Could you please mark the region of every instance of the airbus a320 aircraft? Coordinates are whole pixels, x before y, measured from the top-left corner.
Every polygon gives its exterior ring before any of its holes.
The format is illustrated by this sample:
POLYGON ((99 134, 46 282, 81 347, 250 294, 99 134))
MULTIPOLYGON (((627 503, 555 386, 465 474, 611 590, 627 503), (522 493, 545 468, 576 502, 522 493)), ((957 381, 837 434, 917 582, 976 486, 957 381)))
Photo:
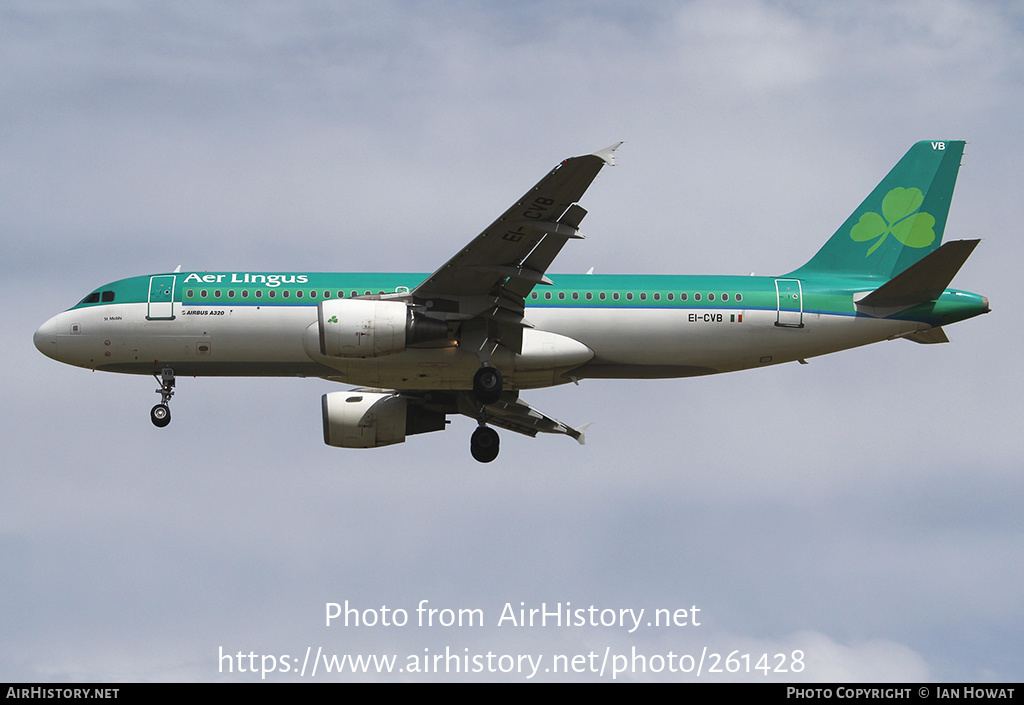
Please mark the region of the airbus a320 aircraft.
POLYGON ((473 458, 488 463, 498 455, 499 438, 492 425, 534 437, 539 432, 563 434, 583 443, 583 432, 529 407, 519 392, 591 378, 674 378, 719 373, 795 361, 884 340, 903 338, 919 343, 948 343, 943 326, 990 311, 985 296, 947 288, 979 240, 941 241, 964 147, 963 141, 924 141, 916 143, 810 261, 790 273, 774 276, 550 275, 547 269, 568 240, 583 238, 578 229, 586 212, 577 202, 619 145, 563 161, 494 222, 433 274, 180 272, 132 277, 99 287, 72 308, 51 318, 33 335, 36 348, 53 359, 89 369, 156 376, 161 400, 150 413, 156 427, 167 426, 176 376, 314 376, 359 387, 322 396, 324 442, 345 448, 368 448, 404 442, 408 435, 444 430, 448 414, 463 414, 479 421, 470 441, 473 458))

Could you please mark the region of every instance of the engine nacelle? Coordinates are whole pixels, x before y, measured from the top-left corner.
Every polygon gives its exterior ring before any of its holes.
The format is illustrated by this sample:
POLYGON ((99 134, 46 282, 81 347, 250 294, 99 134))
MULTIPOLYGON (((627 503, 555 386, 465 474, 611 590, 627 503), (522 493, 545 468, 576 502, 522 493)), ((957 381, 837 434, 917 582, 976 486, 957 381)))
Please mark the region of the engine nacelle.
POLYGON ((430 411, 416 405, 410 405, 407 398, 396 392, 374 392, 362 390, 354 390, 347 392, 334 392, 323 395, 322 400, 324 439, 326 444, 336 447, 355 448, 372 448, 404 442, 407 435, 445 429, 445 417, 443 413, 430 411))
POLYGON ((404 302, 355 299, 329 299, 318 303, 318 319, 320 350, 322 355, 333 357, 368 358, 398 353, 404 351, 408 345, 447 338, 448 330, 446 323, 416 314, 404 302))
POLYGON ((406 349, 405 333, 409 314, 406 304, 393 301, 330 299, 318 303, 319 330, 321 354, 328 356, 365 358, 397 353, 406 349))

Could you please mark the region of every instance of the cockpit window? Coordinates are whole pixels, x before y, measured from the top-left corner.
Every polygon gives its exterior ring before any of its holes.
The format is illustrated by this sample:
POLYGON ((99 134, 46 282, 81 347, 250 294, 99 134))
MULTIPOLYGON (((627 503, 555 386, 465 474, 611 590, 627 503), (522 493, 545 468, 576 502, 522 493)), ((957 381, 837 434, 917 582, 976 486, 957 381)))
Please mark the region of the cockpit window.
POLYGON ((115 301, 115 291, 110 290, 99 292, 100 291, 93 292, 88 295, 76 305, 96 304, 101 302, 108 303, 115 301))

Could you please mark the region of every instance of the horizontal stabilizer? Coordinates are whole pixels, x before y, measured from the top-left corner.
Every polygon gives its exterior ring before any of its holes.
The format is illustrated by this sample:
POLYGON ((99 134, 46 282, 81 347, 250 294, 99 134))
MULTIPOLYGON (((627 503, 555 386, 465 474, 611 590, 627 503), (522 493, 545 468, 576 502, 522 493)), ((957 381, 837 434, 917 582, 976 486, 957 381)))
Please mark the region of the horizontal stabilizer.
POLYGON ((947 242, 857 302, 858 306, 866 306, 878 309, 907 307, 936 300, 940 297, 980 241, 975 239, 947 242))

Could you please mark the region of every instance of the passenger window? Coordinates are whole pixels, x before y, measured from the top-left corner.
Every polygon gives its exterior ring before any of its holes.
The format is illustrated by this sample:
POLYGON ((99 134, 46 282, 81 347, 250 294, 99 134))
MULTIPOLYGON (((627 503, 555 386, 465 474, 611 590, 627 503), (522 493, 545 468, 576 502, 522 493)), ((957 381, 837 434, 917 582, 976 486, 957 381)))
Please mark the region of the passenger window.
POLYGON ((255 292, 255 297, 258 298, 262 298, 262 290, 258 289, 255 292))

